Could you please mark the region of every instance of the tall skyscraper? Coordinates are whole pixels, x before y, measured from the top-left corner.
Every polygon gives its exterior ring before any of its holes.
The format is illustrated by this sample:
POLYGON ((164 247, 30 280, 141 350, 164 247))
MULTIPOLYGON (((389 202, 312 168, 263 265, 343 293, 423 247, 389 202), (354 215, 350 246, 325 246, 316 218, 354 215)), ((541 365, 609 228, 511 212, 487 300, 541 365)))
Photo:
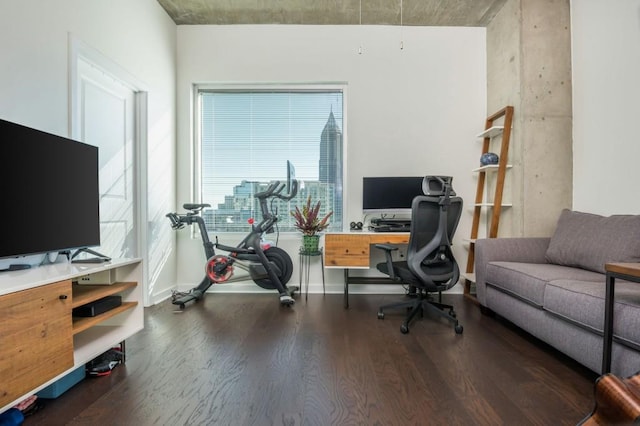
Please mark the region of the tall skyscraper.
POLYGON ((319 182, 328 184, 332 184, 336 195, 332 209, 341 212, 342 208, 342 195, 343 179, 342 160, 343 152, 342 143, 343 141, 341 128, 339 128, 332 111, 331 111, 321 135, 319 167, 319 182))

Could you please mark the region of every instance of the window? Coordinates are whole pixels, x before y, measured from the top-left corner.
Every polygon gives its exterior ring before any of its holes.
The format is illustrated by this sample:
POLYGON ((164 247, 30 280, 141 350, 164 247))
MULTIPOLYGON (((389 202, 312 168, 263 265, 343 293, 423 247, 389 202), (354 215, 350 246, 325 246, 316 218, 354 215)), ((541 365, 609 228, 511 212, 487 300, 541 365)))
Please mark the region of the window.
POLYGON ((319 85, 312 87, 257 88, 197 87, 198 133, 197 137, 199 178, 195 182, 202 202, 211 204, 211 208, 202 211, 208 231, 227 232, 248 232, 248 218, 260 219, 260 209, 254 194, 265 189, 270 182, 275 180, 286 181, 286 160, 294 164, 300 186, 297 197, 287 202, 276 198, 270 206, 271 211, 279 213, 278 230, 286 232, 295 230, 290 212, 296 205, 301 206, 310 195, 313 202, 321 201, 321 215, 333 210, 330 230, 342 230, 343 180, 343 88, 319 85))

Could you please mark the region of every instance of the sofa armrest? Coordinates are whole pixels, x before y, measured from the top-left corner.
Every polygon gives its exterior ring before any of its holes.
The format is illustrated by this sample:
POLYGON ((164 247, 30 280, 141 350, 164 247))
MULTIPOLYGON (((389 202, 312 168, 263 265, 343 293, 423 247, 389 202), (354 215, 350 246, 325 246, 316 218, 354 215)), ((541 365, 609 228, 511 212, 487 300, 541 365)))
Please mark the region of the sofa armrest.
POLYGON ((478 239, 475 244, 475 263, 474 268, 475 272, 477 297, 479 302, 486 307, 486 266, 489 262, 496 261, 518 262, 531 263, 547 263, 545 256, 550 241, 550 237, 516 237, 512 238, 498 238, 478 239))

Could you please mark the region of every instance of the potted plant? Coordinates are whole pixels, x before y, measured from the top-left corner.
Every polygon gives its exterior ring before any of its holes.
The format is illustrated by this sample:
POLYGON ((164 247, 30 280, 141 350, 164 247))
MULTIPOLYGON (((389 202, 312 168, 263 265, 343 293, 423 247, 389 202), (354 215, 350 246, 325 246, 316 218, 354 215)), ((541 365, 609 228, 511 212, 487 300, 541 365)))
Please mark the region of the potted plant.
POLYGON ((329 219, 333 213, 332 211, 328 213, 321 219, 318 217, 321 205, 319 200, 313 207, 310 195, 301 211, 297 206, 290 212, 295 220, 295 227, 303 233, 303 251, 310 253, 314 253, 318 251, 319 236, 318 233, 326 229, 329 225, 329 219))

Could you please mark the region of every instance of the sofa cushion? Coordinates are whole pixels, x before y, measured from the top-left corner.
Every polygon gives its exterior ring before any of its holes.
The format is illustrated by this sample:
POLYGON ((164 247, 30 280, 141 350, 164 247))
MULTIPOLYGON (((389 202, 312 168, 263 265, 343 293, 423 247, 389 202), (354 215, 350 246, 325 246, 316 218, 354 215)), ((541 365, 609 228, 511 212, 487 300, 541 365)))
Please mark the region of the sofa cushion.
POLYGON ((565 209, 560 215, 556 229, 550 241, 546 254, 546 260, 550 263, 561 265, 578 267, 598 272, 605 273, 605 262, 640 262, 640 215, 615 215, 607 217, 594 214, 572 211, 565 209))
MULTIPOLYGON (((563 279, 550 281, 544 293, 544 309, 602 334, 604 322, 605 291, 606 285, 604 280, 600 282, 584 281, 572 279, 563 279)), ((614 335, 628 342, 640 344, 640 330, 638 326, 640 315, 640 284, 616 279, 614 310, 614 335)))
POLYGON ((486 265, 486 284, 513 295, 529 303, 543 308, 545 288, 549 281, 560 279, 570 279, 590 281, 604 283, 605 277, 601 274, 581 269, 551 264, 539 264, 516 262, 506 262, 494 261, 486 265))

